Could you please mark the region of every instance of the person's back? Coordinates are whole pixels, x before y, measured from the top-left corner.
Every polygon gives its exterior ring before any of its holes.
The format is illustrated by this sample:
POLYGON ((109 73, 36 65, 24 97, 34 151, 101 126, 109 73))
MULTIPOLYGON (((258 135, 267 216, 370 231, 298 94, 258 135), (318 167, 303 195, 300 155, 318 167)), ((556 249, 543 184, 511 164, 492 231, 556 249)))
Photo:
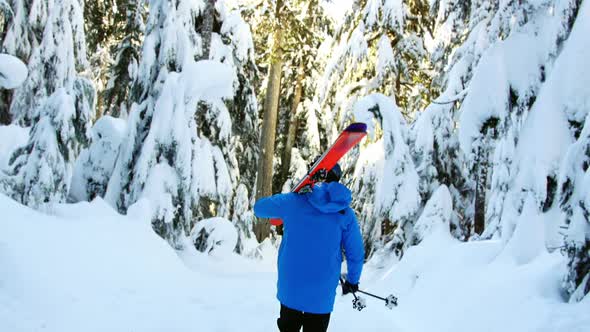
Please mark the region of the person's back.
MULTIPOLYGON (((293 313, 287 315, 286 310, 308 314, 324 316, 326 329, 333 306, 340 275, 343 249, 347 260, 348 272, 347 280, 349 284, 358 285, 364 258, 364 251, 360 231, 353 211, 350 207, 351 193, 345 186, 337 182, 318 184, 312 192, 303 194, 292 193, 276 195, 261 199, 255 204, 254 211, 259 218, 282 218, 284 225, 284 233, 279 252, 278 265, 278 288, 277 297, 282 304, 281 317, 278 322, 281 331, 298 331, 297 322, 286 322, 293 313), (294 327, 290 328, 286 324, 294 327)), ((301 322, 307 331, 304 323, 306 319, 304 314, 301 322)))

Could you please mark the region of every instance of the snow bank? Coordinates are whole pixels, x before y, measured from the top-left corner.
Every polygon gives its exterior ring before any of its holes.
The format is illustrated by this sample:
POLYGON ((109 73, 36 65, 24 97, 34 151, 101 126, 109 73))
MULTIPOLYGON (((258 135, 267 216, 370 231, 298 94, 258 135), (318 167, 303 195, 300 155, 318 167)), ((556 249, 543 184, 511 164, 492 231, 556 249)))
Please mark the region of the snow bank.
POLYGON ((48 331, 97 331, 162 330, 179 328, 183 320, 195 307, 181 291, 193 289, 198 276, 190 275, 167 244, 158 238, 147 224, 136 223, 117 215, 102 200, 55 209, 60 218, 43 215, 20 205, 0 194, 0 204, 4 217, 0 219, 0 224, 3 230, 0 236, 0 289, 0 331, 30 331, 42 329, 48 331), (163 307, 181 304, 177 309, 162 315, 163 307), (162 289, 163 284, 173 289, 162 289))
POLYGON ((414 226, 413 234, 414 241, 419 242, 440 228, 449 230, 451 221, 451 215, 453 211, 452 198, 448 188, 446 185, 441 185, 432 195, 426 204, 422 213, 414 226))
POLYGON ((545 245, 545 226, 538 210, 535 202, 530 193, 525 202, 522 213, 520 216, 513 234, 504 249, 502 256, 511 257, 515 263, 520 265, 529 263, 534 260, 537 256, 547 252, 545 245))
POLYGON ((70 205, 58 205, 53 209, 54 216, 47 216, 25 207, 0 194, 0 210, 3 216, 0 222, 0 331, 53 331, 58 332, 81 331, 91 332, 166 331, 271 331, 276 325, 278 306, 274 298, 275 286, 275 273, 265 265, 252 267, 244 258, 237 256, 213 260, 193 250, 180 253, 183 258, 192 256, 195 272, 188 268, 170 246, 153 232, 149 219, 143 220, 119 215, 101 199, 70 205), (226 319, 229 309, 236 319, 226 319))
MULTIPOLYGON (((399 331, 425 332, 466 331, 586 331, 590 330, 590 300, 575 305, 566 304, 560 292, 560 284, 565 264, 563 257, 557 252, 550 254, 546 252, 529 256, 526 262, 516 266, 515 261, 497 258, 503 247, 501 241, 482 241, 463 243, 453 239, 447 230, 439 229, 430 235, 419 245, 408 249, 404 258, 399 264, 392 264, 384 268, 370 263, 365 270, 365 279, 361 280, 361 287, 380 295, 395 294, 399 299, 399 306, 391 311, 378 301, 367 298, 368 307, 365 312, 379 320, 387 316, 389 326, 397 326, 399 331)), ((345 302, 352 310, 349 297, 345 302)), ((533 223, 540 221, 534 218, 533 223)))
POLYGON ((205 253, 222 254, 227 254, 233 252, 236 247, 238 236, 235 226, 228 220, 224 218, 216 217, 214 218, 205 219, 197 222, 191 233, 191 238, 198 250, 205 253))

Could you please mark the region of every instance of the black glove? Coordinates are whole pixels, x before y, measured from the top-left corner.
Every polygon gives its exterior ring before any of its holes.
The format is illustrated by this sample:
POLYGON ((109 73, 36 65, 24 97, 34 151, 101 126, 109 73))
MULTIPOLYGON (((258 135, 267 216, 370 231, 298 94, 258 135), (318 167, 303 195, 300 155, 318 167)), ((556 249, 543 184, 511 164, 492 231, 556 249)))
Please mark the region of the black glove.
POLYGON ((326 180, 328 173, 329 172, 325 169, 320 169, 316 171, 316 172, 312 177, 312 181, 315 182, 322 182, 326 180))
POLYGON ((342 284, 342 289, 343 295, 345 295, 349 293, 354 293, 358 291, 358 284, 353 284, 348 281, 347 281, 342 284))

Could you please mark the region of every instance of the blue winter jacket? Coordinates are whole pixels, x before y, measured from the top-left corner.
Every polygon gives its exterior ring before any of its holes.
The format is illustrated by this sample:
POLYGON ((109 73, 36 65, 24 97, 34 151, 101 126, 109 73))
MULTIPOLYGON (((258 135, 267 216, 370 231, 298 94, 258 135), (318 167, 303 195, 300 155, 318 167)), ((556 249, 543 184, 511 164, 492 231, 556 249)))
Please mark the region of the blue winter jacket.
POLYGON ((317 184, 312 193, 302 194, 292 193, 275 195, 258 200, 254 207, 255 214, 262 218, 282 218, 284 225, 284 232, 278 256, 278 270, 277 297, 281 304, 300 311, 321 314, 332 312, 341 270, 342 249, 344 249, 348 269, 347 274, 348 281, 354 284, 359 282, 364 259, 364 249, 360 230, 353 210, 349 207, 351 200, 351 191, 339 182, 317 184))

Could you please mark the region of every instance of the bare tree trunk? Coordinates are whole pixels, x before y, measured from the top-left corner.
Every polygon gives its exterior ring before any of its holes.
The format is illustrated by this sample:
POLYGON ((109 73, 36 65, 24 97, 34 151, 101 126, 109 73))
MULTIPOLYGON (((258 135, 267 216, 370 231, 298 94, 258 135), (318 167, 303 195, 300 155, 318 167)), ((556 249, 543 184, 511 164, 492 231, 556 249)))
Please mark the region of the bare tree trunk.
POLYGON ((474 209, 474 232, 479 235, 483 234, 485 226, 486 191, 487 183, 487 156, 485 155, 484 148, 480 146, 478 149, 478 154, 476 162, 476 181, 474 209))
POLYGON ((205 0, 205 9, 202 14, 203 18, 203 26, 201 31, 202 41, 202 52, 201 59, 205 60, 209 59, 211 44, 211 39, 213 27, 215 11, 215 0, 205 0))
POLYGON ((474 219, 473 225, 474 227, 474 232, 481 236, 483 233, 485 228, 486 206, 486 193, 490 163, 489 159, 493 149, 493 142, 498 136, 498 128, 499 118, 490 118, 482 125, 481 133, 483 134, 482 139, 478 147, 477 147, 475 163, 475 186, 474 219))
MULTIPOLYGON (((264 104, 264 110, 263 125, 260 139, 261 147, 258 163, 256 194, 257 199, 272 195, 273 160, 274 154, 279 97, 282 65, 282 51, 281 47, 282 37, 282 31, 279 20, 274 32, 268 83, 264 104)), ((258 218, 254 226, 254 231, 258 242, 261 242, 270 235, 270 225, 267 220, 258 218)), ((278 0, 276 12, 279 18, 282 2, 278 0)))
POLYGON ((297 110, 302 98, 303 83, 304 75, 304 66, 301 62, 298 68, 298 72, 294 95, 291 107, 288 129, 288 133, 284 151, 282 168, 281 173, 284 182, 288 178, 291 160, 291 151, 294 145, 297 127, 298 127, 297 110))
POLYGON ((3 89, 1 89, 0 92, 0 125, 9 125, 11 122, 10 107, 12 96, 12 91, 3 89))

